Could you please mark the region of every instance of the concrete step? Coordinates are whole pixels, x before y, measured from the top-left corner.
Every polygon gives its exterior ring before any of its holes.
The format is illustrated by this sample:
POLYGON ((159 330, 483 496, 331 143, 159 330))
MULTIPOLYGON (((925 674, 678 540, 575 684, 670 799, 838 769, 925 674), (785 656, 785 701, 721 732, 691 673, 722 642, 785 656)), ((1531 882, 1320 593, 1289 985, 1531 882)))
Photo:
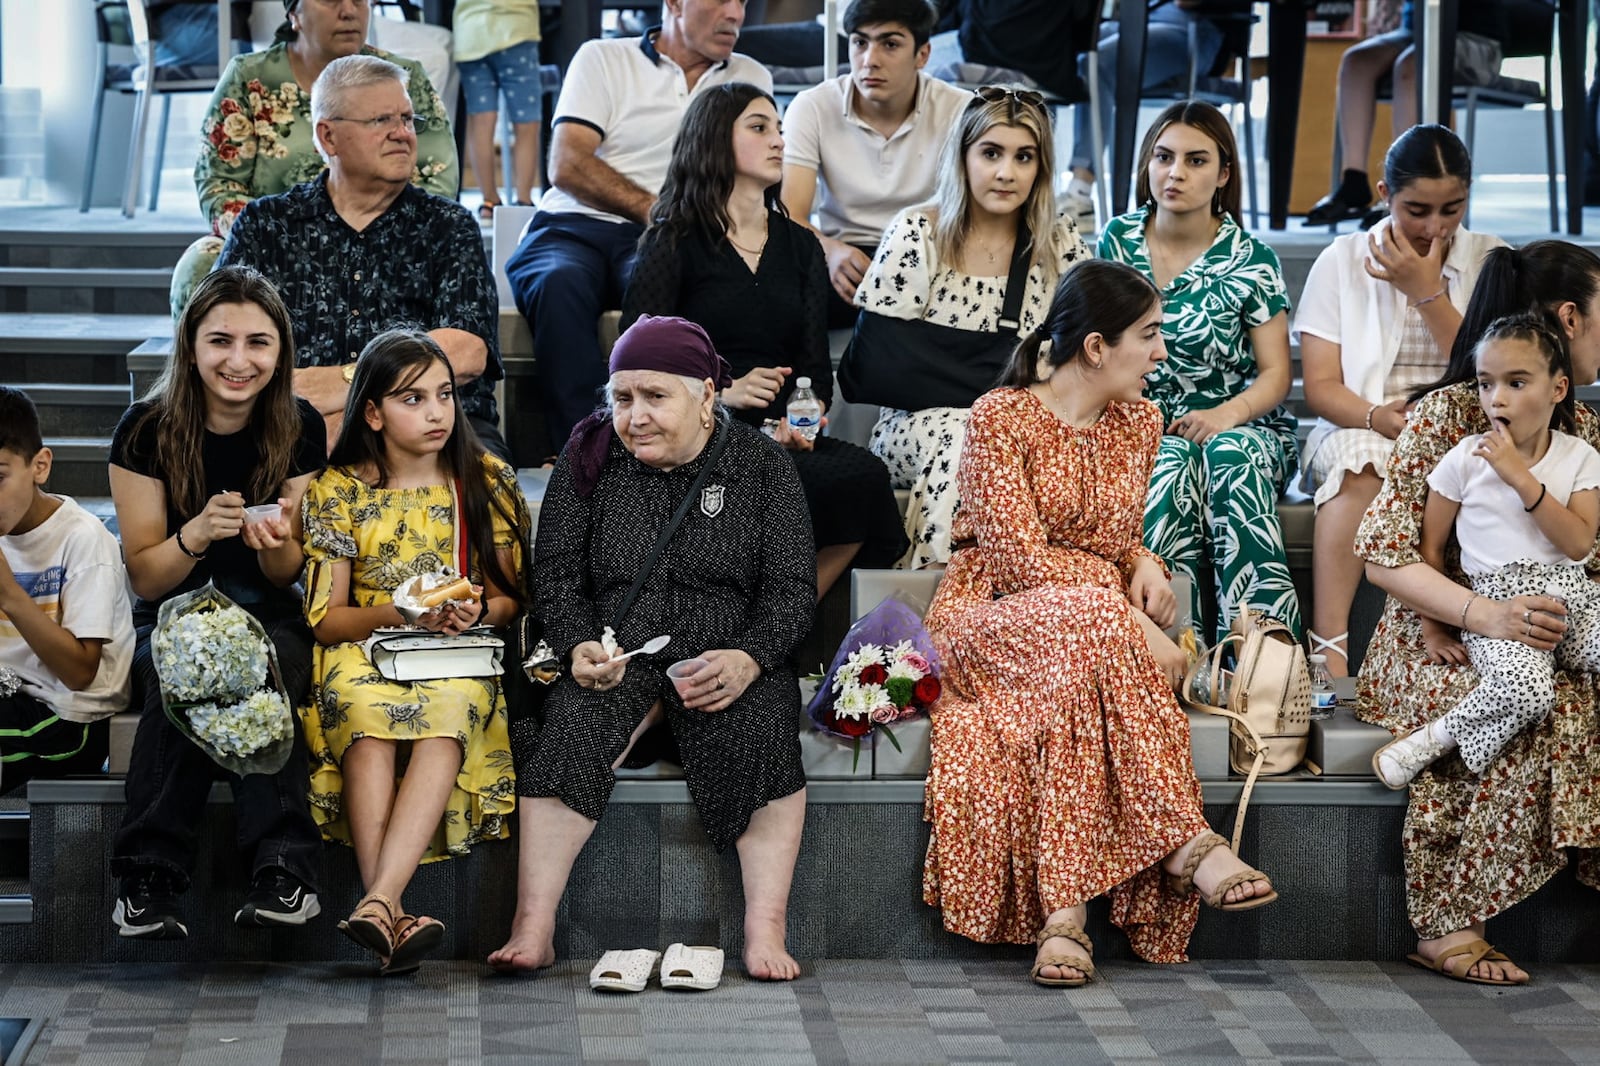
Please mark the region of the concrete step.
POLYGON ((108 435, 103 437, 46 437, 45 444, 51 448, 54 457, 52 472, 48 485, 50 491, 74 496, 110 496, 108 466, 111 440, 108 435))
POLYGON ((160 314, 168 310, 168 294, 172 270, 160 267, 103 269, 0 266, 0 311, 11 313, 160 314))
POLYGON ((130 392, 127 384, 55 384, 25 383, 22 387, 38 408, 43 435, 50 437, 88 437, 109 439, 118 422, 130 403, 130 392))
MULTIPOLYGON (((191 935, 185 942, 147 943, 119 939, 109 921, 116 887, 107 871, 112 841, 123 814, 121 781, 34 782, 28 795, 35 811, 32 924, 0 926, 0 958, 18 962, 157 962, 239 960, 368 960, 333 928, 360 896, 352 851, 335 845, 325 848, 320 917, 301 930, 267 932, 238 930, 230 920, 248 885, 235 849, 229 792, 219 784, 197 825, 199 852, 192 886, 183 901, 191 935)), ((1242 850, 1247 859, 1272 874, 1283 897, 1275 906, 1236 915, 1204 911, 1190 950, 1195 958, 1394 959, 1413 949, 1414 935, 1406 923, 1399 838, 1405 798, 1374 783, 1271 779, 1256 787, 1242 850)), ((939 913, 921 903, 922 862, 929 832, 922 818, 922 782, 812 782, 789 910, 789 945, 798 958, 1023 958, 1027 949, 974 944, 942 930, 939 913)), ((741 945, 742 894, 736 855, 711 851, 682 781, 626 780, 618 783, 608 812, 576 863, 558 918, 556 949, 563 957, 592 958, 616 946, 717 942, 735 956, 741 945)), ((406 894, 407 909, 436 916, 448 927, 440 957, 480 961, 504 940, 514 905, 516 850, 514 840, 477 846, 468 857, 423 866, 406 894)), ((1568 871, 1493 925, 1494 942, 1521 962, 1600 962, 1593 900, 1568 871)), ((1227 830, 1240 782, 1204 782, 1208 821, 1227 830)), ((1129 958, 1126 940, 1107 926, 1103 902, 1090 908, 1097 958, 1129 958)))
MULTIPOLYGON (((6 316, 0 323, 0 370, 19 365, 25 370, 32 365, 25 361, 20 364, 12 357, 65 356, 79 357, 112 356, 116 362, 115 371, 125 377, 127 367, 119 361, 149 337, 171 337, 172 327, 170 316, 163 314, 62 314, 22 313, 6 316)), ((75 377, 9 378, 9 380, 76 381, 87 379, 75 377)))

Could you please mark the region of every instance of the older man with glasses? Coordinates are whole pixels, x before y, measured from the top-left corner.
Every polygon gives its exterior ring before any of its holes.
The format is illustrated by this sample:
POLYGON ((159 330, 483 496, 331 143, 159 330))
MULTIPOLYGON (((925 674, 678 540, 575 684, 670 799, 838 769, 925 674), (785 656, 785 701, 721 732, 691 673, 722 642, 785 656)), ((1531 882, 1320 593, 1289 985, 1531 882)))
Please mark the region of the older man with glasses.
POLYGON ((357 355, 372 336, 400 324, 425 330, 444 348, 453 369, 463 410, 487 448, 509 462, 509 451, 499 429, 493 382, 504 376, 497 344, 497 297, 477 221, 457 203, 428 193, 410 183, 417 156, 416 116, 403 69, 377 57, 357 55, 333 60, 313 84, 311 110, 318 149, 329 167, 315 179, 249 204, 234 224, 217 265, 247 264, 262 272, 278 287, 293 317, 296 350, 295 393, 312 403, 327 419, 330 442, 336 439, 357 355))

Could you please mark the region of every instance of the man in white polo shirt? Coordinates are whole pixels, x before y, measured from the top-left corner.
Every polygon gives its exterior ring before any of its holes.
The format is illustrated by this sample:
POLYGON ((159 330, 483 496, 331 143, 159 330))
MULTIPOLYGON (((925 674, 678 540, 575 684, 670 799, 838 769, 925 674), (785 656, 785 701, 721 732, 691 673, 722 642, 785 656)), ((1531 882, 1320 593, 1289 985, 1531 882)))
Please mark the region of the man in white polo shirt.
POLYGON ((829 303, 829 327, 841 328, 855 321, 853 298, 884 230, 902 209, 933 197, 939 154, 946 136, 970 98, 969 93, 923 74, 937 12, 929 0, 854 0, 845 11, 842 25, 848 37, 851 72, 800 93, 788 107, 783 122, 785 153, 782 198, 792 218, 809 226, 814 202, 820 225, 814 228, 824 249, 833 290, 829 303))
POLYGON ((560 449, 575 424, 594 410, 606 373, 597 338, 596 320, 605 309, 619 307, 638 241, 667 170, 674 138, 692 96, 709 85, 746 81, 771 92, 771 74, 757 62, 733 52, 744 17, 744 0, 665 0, 662 25, 639 38, 589 40, 578 50, 567 72, 554 115, 549 167, 551 184, 522 242, 507 261, 506 272, 520 312, 529 318, 551 451, 560 449))

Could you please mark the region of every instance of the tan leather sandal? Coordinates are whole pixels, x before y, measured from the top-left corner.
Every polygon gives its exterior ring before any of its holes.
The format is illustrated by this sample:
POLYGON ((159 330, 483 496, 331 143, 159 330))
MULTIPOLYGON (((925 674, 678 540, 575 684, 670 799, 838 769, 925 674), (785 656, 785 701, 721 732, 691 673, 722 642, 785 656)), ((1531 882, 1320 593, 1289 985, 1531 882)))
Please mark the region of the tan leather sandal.
MULTIPOLYGON (((1279 897, 1269 877, 1258 870, 1248 868, 1225 879, 1208 895, 1201 893, 1202 902, 1218 910, 1232 912, 1251 910, 1276 901, 1279 897), (1239 885, 1256 881, 1266 882, 1269 886, 1268 892, 1233 902, 1226 902, 1226 894, 1239 885)), ((1169 886, 1176 895, 1185 896, 1198 890, 1193 880, 1195 872, 1208 853, 1219 845, 1227 846, 1227 840, 1214 832, 1206 832, 1197 839, 1190 851, 1181 874, 1167 874, 1169 886)))
POLYGON ((357 943, 378 955, 381 959, 388 959, 394 949, 394 930, 396 909, 392 901, 382 894, 370 893, 362 899, 348 918, 338 923, 338 929, 357 943))
MULTIPOLYGON (((1030 976, 1035 983, 1047 987, 1077 987, 1085 985, 1095 976, 1095 967, 1089 957, 1060 952, 1051 952, 1036 958, 1030 976), (1041 975, 1042 969, 1050 966, 1063 967, 1080 971, 1080 977, 1046 977, 1041 975)), ((1092 951, 1092 943, 1082 928, 1070 921, 1061 921, 1046 925, 1038 934, 1035 942, 1039 945, 1054 937, 1065 938, 1079 945, 1086 953, 1092 951)))
POLYGON ((399 976, 416 972, 420 968, 423 958, 439 947, 444 938, 445 926, 432 917, 401 914, 396 921, 393 952, 381 966, 382 976, 399 976))

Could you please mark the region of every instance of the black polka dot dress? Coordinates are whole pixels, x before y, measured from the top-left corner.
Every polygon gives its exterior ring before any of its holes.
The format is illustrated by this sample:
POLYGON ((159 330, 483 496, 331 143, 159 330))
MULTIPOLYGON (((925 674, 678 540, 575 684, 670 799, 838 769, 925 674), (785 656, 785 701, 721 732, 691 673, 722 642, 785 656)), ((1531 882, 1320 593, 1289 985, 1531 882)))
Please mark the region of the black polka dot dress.
MULTIPOLYGON (((810 628, 815 602, 815 558, 805 500, 789 457, 756 430, 724 417, 729 443, 617 632, 619 645, 631 649, 662 633, 673 639, 662 653, 631 658, 621 686, 604 691, 581 688, 565 673, 549 691, 542 730, 512 736, 519 795, 556 798, 587 818, 600 819, 614 783, 612 767, 650 707, 660 699, 677 743, 689 789, 714 846, 721 851, 743 834, 754 811, 805 786, 797 733, 800 694, 789 656, 810 628), (671 663, 717 649, 744 649, 762 669, 759 676, 727 710, 710 714, 685 709, 664 673, 671 663)), ((638 461, 614 437, 599 483, 587 499, 575 490, 568 454, 557 461, 541 510, 533 563, 534 605, 551 647, 564 662, 583 641, 599 640, 667 522, 706 462, 706 455, 665 473, 638 461)))

